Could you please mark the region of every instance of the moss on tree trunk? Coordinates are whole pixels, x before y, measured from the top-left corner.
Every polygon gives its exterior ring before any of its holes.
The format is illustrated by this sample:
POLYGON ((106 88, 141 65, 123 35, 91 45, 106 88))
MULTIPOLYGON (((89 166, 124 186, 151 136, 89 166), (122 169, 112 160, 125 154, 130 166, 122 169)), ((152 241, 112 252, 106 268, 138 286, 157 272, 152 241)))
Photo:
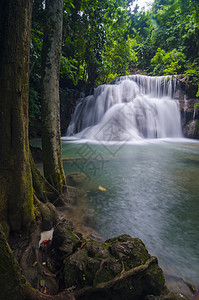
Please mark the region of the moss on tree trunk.
POLYGON ((33 192, 31 172, 29 160, 28 123, 28 105, 29 83, 29 62, 30 38, 31 20, 32 4, 30 0, 15 1, 1 0, 0 21, 0 54, 1 58, 0 63, 0 90, 1 94, 0 109, 0 139, 1 143, 0 152, 0 212, 1 220, 6 227, 6 231, 12 230, 19 231, 22 227, 27 226, 31 223, 34 218, 33 207, 33 192))
MULTIPOLYGON (((41 180, 41 176, 36 172, 35 167, 30 155, 28 136, 28 107, 29 85, 29 60, 30 40, 32 0, 1 0, 0 5, 0 104, 0 210, 0 298, 6 300, 25 300, 48 299, 54 299, 53 296, 44 295, 33 289, 22 274, 16 259, 6 239, 10 231, 21 232, 29 227, 35 218, 33 200, 33 182, 38 194, 42 192, 42 188, 49 193, 52 193, 55 198, 60 194, 43 179, 41 180), (39 184, 39 180, 43 182, 39 184)), ((48 222, 52 215, 56 218, 52 204, 47 203, 47 205, 41 203, 42 209, 40 209, 43 221, 48 222)), ((48 200, 47 194, 44 203, 48 200)))
POLYGON ((8 244, 1 225, 0 226, 0 281, 0 293, 1 299, 8 300, 21 300, 25 299, 34 300, 38 299, 38 295, 37 291, 32 288, 28 283, 25 278, 21 273, 21 271, 14 255, 8 244))
POLYGON ((14 255, 7 241, 1 225, 0 223, 0 283, 0 299, 7 300, 63 300, 61 299, 68 300, 75 300, 73 294, 67 293, 63 293, 55 296, 47 295, 43 294, 32 288, 30 284, 28 283, 26 279, 22 274, 18 264, 14 255))
POLYGON ((42 126, 42 138, 43 158, 44 174, 47 180, 62 193, 64 184, 66 186, 66 181, 62 163, 61 144, 60 117, 59 85, 60 61, 61 53, 62 31, 63 1, 64 0, 48 0, 46 3, 46 25, 44 33, 44 37, 42 53, 42 126))

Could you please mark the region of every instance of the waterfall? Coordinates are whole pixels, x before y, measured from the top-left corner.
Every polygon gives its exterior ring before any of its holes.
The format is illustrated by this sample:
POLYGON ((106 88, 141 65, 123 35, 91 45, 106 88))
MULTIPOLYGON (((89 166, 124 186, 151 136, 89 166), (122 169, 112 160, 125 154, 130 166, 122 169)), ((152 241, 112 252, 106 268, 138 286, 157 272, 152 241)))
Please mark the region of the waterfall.
POLYGON ((185 94, 184 96, 184 118, 186 121, 186 116, 188 108, 188 102, 185 94))
POLYGON ((121 77, 117 79, 111 84, 98 86, 95 90, 93 95, 80 99, 76 107, 70 124, 67 130, 67 136, 75 135, 76 138, 89 139, 100 141, 133 141, 145 138, 157 138, 178 137, 182 137, 180 114, 179 101, 173 99, 175 95, 177 84, 176 78, 172 76, 164 76, 156 77, 140 75, 130 75, 121 77))
POLYGON ((193 119, 194 121, 196 117, 196 108, 194 106, 193 119))

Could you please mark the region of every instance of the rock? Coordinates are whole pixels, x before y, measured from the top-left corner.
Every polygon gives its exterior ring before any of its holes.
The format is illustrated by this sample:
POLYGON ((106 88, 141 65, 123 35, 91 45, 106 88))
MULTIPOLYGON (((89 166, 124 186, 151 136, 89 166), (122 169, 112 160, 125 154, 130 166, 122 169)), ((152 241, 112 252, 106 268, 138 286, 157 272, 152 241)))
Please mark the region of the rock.
POLYGON ((123 260, 126 270, 136 267, 145 263, 150 257, 149 253, 140 239, 133 239, 128 235, 123 235, 106 241, 106 243, 110 243, 109 250, 111 255, 115 257, 117 259, 123 260))
POLYGON ((168 293, 167 295, 155 296, 151 295, 146 297, 144 300, 188 300, 191 298, 183 297, 180 295, 172 293, 168 293))
POLYGON ((186 137, 195 139, 199 139, 199 120, 193 120, 191 121, 186 125, 184 129, 184 133, 186 137))
POLYGON ((84 173, 78 172, 76 173, 72 173, 67 175, 66 179, 67 185, 74 187, 81 187, 85 182, 87 178, 87 177, 84 173))
POLYGON ((196 287, 182 278, 176 276, 165 274, 166 284, 169 290, 173 293, 178 294, 176 295, 181 295, 181 299, 191 299, 193 295, 196 291, 196 287))
POLYGON ((73 254, 67 257, 64 261, 64 277, 65 289, 75 285, 76 289, 75 294, 78 299, 112 299, 116 300, 129 299, 143 299, 147 295, 160 295, 165 288, 165 282, 164 277, 155 257, 151 257, 140 239, 134 239, 127 235, 123 235, 116 238, 110 239, 104 242, 99 242, 89 239, 83 242, 80 248, 73 254))
POLYGON ((53 234, 52 247, 56 249, 61 255, 60 259, 61 258, 64 256, 68 256, 72 254, 76 249, 77 247, 81 245, 80 237, 73 233, 73 226, 71 222, 66 220, 61 221, 63 222, 57 224, 54 230, 53 234))

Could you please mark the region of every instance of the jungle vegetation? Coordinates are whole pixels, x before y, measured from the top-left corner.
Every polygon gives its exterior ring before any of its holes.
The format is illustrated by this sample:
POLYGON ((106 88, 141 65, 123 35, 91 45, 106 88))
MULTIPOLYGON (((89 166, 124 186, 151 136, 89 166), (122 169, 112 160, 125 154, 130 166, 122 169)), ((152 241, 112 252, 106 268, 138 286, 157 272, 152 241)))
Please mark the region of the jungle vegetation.
MULTIPOLYGON (((64 0, 64 12, 60 80, 61 112, 66 109, 66 101, 72 101, 70 91, 74 90, 88 94, 99 84, 109 83, 114 79, 119 76, 137 73, 151 75, 183 74, 189 78, 189 83, 193 85, 191 97, 199 96, 198 86, 199 80, 199 4, 197 0, 155 0, 151 8, 147 10, 139 7, 135 0, 64 0)), ((34 126, 38 127, 41 117, 40 111, 41 105, 40 83, 41 79, 41 53, 44 31, 44 5, 42 0, 33 0, 32 32, 31 37, 30 74, 30 124, 34 135, 34 126)))

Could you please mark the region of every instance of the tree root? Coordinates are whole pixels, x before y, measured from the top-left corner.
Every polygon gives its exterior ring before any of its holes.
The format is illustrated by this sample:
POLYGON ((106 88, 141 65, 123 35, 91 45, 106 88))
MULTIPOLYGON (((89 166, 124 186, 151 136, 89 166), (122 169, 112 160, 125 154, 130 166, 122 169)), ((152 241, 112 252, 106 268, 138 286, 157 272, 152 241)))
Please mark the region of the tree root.
POLYGON ((128 271, 124 271, 118 276, 111 280, 107 282, 101 283, 95 286, 86 287, 74 292, 75 297, 78 299, 85 297, 85 299, 90 299, 87 297, 92 294, 97 292, 101 292, 101 291, 114 288, 119 282, 122 282, 128 278, 138 277, 138 274, 141 274, 150 268, 151 265, 153 265, 157 264, 157 258, 155 257, 151 257, 151 258, 147 260, 147 262, 143 265, 136 267, 128 271))
POLYGON ((63 206, 65 203, 62 195, 44 178, 36 167, 32 157, 32 155, 30 155, 30 161, 32 176, 34 192, 37 197, 41 202, 45 203, 49 201, 56 206, 63 206))

